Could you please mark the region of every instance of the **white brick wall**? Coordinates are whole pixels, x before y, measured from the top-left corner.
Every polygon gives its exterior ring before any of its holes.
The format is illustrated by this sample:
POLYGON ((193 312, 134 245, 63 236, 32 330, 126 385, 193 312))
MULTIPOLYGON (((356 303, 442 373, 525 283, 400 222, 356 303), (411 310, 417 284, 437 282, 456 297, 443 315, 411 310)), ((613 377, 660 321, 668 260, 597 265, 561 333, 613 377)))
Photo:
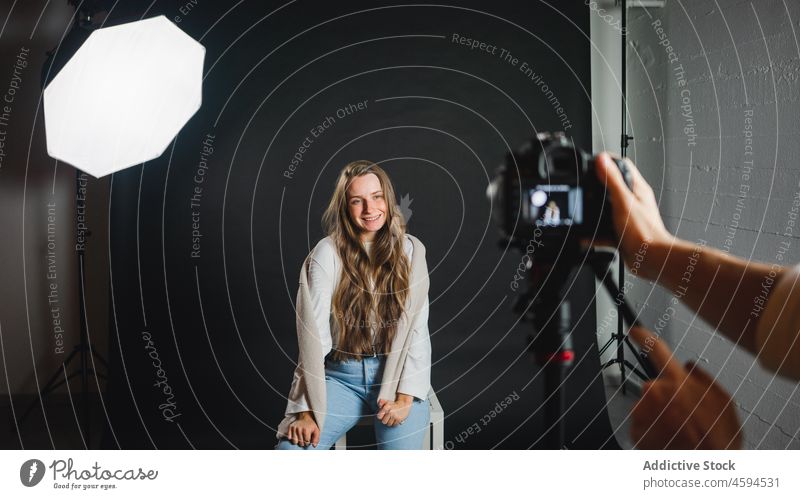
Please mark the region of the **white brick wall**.
MULTIPOLYGON (((729 250, 734 255, 773 263, 780 241, 790 241, 788 261, 800 262, 800 238, 783 236, 788 209, 800 183, 800 6, 796 1, 728 1, 668 0, 665 9, 632 9, 629 16, 630 40, 628 63, 631 130, 636 140, 630 154, 655 189, 667 227, 683 239, 708 241, 708 245, 729 250), (697 144, 689 148, 683 129, 686 120, 681 113, 681 92, 673 69, 678 63, 669 63, 652 24, 658 18, 683 67, 697 133, 697 144), (737 206, 745 163, 744 111, 753 109, 753 168, 746 197, 737 206)), ((800 388, 795 384, 776 377, 753 362, 754 358, 721 337, 685 308, 681 308, 663 331, 681 360, 698 359, 734 395, 744 424, 747 448, 800 448, 800 388)), ((667 293, 647 283, 637 282, 630 296, 633 303, 643 309, 644 323, 652 327, 666 307, 667 293)))

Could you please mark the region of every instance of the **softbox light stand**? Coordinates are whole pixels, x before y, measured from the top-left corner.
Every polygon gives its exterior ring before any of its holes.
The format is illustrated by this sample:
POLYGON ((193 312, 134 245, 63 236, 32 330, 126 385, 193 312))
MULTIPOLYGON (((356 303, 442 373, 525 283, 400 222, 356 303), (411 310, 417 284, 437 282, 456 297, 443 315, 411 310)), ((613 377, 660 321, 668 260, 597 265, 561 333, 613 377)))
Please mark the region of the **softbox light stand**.
MULTIPOLYGON (((632 350, 636 357, 636 351, 624 329, 624 318, 625 312, 623 308, 624 299, 625 267, 624 262, 620 259, 618 270, 618 287, 617 296, 623 300, 616 299, 617 315, 617 330, 599 350, 600 355, 616 344, 616 356, 602 366, 602 370, 617 365, 620 371, 620 381, 623 395, 626 394, 627 380, 626 368, 644 380, 648 379, 625 357, 625 345, 632 350)), ((621 157, 626 157, 629 144, 633 137, 627 134, 627 84, 626 65, 627 43, 627 0, 620 0, 621 12, 621 118, 621 132, 620 141, 621 157)))
POLYGON ((79 376, 81 380, 81 428, 86 449, 90 448, 91 440, 89 385, 90 376, 106 380, 106 375, 95 371, 94 358, 98 361, 108 370, 109 366, 107 361, 98 353, 94 349, 89 338, 86 316, 85 285, 85 268, 84 263, 86 242, 91 235, 90 231, 81 228, 81 208, 83 202, 83 210, 85 214, 85 196, 81 195, 81 181, 88 178, 85 174, 76 169, 76 209, 75 218, 76 240, 76 249, 78 276, 79 328, 80 332, 79 341, 73 348, 71 353, 62 364, 53 374, 47 383, 38 394, 38 401, 34 399, 17 423, 22 423, 36 407, 38 402, 44 411, 44 400, 47 395, 72 379, 79 376), (71 374, 67 375, 67 371, 73 361, 77 361, 77 367, 71 374), (83 243, 78 242, 81 238, 85 239, 83 243), (63 373, 63 379, 59 379, 63 373))

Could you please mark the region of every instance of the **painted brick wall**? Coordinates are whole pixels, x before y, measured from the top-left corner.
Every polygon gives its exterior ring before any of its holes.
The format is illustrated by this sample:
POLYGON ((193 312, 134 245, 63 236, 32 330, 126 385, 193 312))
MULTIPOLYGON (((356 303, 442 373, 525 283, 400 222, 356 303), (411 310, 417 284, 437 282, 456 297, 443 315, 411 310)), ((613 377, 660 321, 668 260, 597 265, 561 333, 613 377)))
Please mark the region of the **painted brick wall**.
MULTIPOLYGON (((800 263, 800 226, 790 235, 786 233, 792 199, 800 194, 800 3, 788 0, 728 1, 668 0, 664 9, 632 9, 629 16, 630 44, 628 57, 630 122, 635 141, 629 153, 654 187, 668 229, 687 240, 701 241, 744 258, 774 263, 781 244, 788 245, 787 260, 800 263), (752 145, 746 141, 751 132, 752 145)), ((682 306, 672 315, 668 308, 670 295, 646 282, 637 281, 630 298, 641 310, 646 324, 662 333, 683 360, 698 359, 734 395, 745 427, 747 448, 800 448, 800 387, 761 368, 750 355, 738 349, 682 306)))

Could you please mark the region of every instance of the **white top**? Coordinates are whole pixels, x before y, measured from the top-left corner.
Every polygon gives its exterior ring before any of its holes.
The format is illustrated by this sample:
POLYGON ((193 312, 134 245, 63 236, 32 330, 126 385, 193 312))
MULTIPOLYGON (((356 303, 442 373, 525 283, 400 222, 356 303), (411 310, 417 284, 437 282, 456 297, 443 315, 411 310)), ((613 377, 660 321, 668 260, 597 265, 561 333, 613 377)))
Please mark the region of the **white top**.
MULTIPOLYGON (((795 380, 800 380, 800 264, 786 271, 780 278, 777 283, 772 283, 774 288, 769 295, 762 315, 758 320, 756 335, 756 350, 758 358, 761 364, 779 374, 795 380)), ((765 282, 762 286, 769 284, 765 282)))
MULTIPOLYGON (((317 327, 319 331, 324 357, 334 348, 338 335, 338 327, 331 313, 332 296, 340 280, 341 261, 334 243, 329 236, 319 242, 311 252, 308 273, 308 286, 317 327)), ((404 368, 399 380, 397 392, 411 395, 422 400, 426 400, 430 385, 431 359, 431 346, 428 327, 429 301, 427 296, 417 318, 417 322, 412 329, 413 335, 404 368)), ((286 413, 306 411, 311 410, 304 394, 300 399, 294 401, 290 400, 286 413)), ((413 243, 406 237, 404 247, 410 262, 413 252, 413 243)), ((371 250, 372 242, 365 242, 367 253, 371 250)))

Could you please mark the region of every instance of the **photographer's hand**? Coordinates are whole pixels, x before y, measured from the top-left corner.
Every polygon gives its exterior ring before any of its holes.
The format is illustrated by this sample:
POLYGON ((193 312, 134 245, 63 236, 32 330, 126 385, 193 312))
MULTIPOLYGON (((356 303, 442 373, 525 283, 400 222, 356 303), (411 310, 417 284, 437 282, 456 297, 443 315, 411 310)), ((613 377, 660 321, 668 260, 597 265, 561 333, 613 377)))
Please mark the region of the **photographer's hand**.
POLYGON ((742 439, 740 423, 732 399, 709 375, 690 362, 684 367, 678 363, 667 345, 654 334, 640 327, 631 328, 630 335, 641 347, 655 367, 660 373, 658 377, 644 384, 642 396, 631 412, 631 434, 635 447, 643 449, 716 449, 741 448, 742 439))
POLYGON ((632 180, 632 190, 628 188, 619 169, 607 152, 602 152, 596 158, 596 171, 599 178, 607 187, 612 209, 613 225, 619 239, 621 252, 629 268, 633 268, 635 262, 642 276, 652 280, 656 278, 663 262, 657 256, 672 245, 674 238, 666 229, 660 215, 657 203, 652 189, 631 161, 626 161, 632 180))
POLYGON ((657 281, 699 314, 709 324, 731 340, 753 353, 758 354, 756 335, 759 312, 774 288, 773 283, 778 281, 785 271, 785 267, 744 260, 707 246, 704 240, 694 243, 674 237, 666 230, 659 214, 653 191, 633 164, 628 161, 633 180, 633 192, 628 188, 618 168, 606 152, 597 156, 597 175, 607 185, 613 213, 613 222, 620 241, 620 248, 628 268, 638 276, 657 281))

